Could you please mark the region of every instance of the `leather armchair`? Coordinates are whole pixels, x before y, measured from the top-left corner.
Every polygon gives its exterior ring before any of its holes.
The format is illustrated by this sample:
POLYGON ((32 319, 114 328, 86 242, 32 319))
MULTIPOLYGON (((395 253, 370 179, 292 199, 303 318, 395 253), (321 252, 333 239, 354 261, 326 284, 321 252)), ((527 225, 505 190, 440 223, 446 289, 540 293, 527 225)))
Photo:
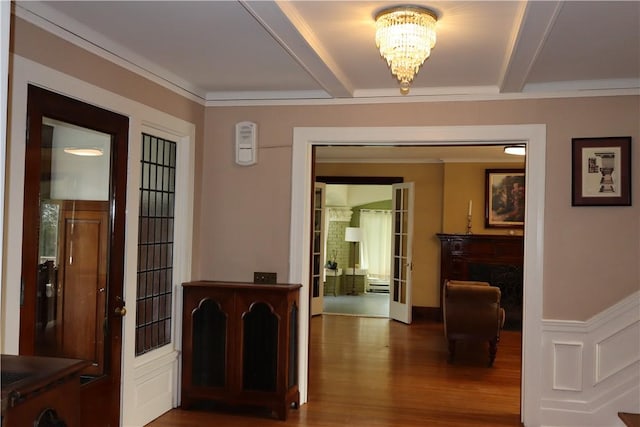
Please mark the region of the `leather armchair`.
POLYGON ((460 281, 446 280, 444 288, 445 295, 443 304, 445 336, 448 342, 449 356, 449 363, 453 362, 456 346, 456 341, 463 340, 487 341, 489 345, 489 366, 492 366, 495 359, 501 330, 504 323, 505 313, 500 304, 501 293, 499 288, 492 286, 486 282, 460 281))

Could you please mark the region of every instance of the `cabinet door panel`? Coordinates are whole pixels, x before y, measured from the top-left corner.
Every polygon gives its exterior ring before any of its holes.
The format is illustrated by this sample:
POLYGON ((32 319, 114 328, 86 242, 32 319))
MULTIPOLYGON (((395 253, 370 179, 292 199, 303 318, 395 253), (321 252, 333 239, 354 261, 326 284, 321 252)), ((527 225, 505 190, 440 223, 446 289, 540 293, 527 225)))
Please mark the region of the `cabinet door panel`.
POLYGON ((259 302, 252 305, 250 311, 243 316, 243 353, 242 358, 243 390, 264 391, 276 391, 278 353, 279 319, 273 312, 269 304, 259 302))
POLYGON ((192 341, 193 351, 191 373, 193 386, 218 387, 225 387, 226 381, 227 322, 227 317, 218 303, 210 299, 204 299, 193 312, 193 334, 192 341))

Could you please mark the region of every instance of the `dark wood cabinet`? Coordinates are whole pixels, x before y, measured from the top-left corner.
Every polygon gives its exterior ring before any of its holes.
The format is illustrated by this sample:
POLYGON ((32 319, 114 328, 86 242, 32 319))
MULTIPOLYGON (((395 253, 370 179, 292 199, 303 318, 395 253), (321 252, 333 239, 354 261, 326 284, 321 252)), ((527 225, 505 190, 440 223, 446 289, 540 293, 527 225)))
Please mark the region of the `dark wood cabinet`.
POLYGON ((80 372, 92 363, 86 361, 73 359, 30 356, 2 355, 1 363, 2 369, 2 427, 45 426, 51 426, 80 427, 80 372))
POLYGON ((232 405, 249 405, 271 409, 281 419, 286 419, 289 407, 299 407, 298 374, 298 312, 299 284, 259 284, 232 282, 196 281, 183 284, 182 391, 182 407, 187 409, 198 401, 217 401, 232 405))
POLYGON ((440 307, 442 308, 443 285, 445 280, 464 280, 485 281, 501 289, 501 304, 505 311, 505 329, 522 329, 523 279, 524 240, 522 236, 498 235, 448 234, 437 234, 441 244, 441 263, 440 272, 441 302, 440 307))

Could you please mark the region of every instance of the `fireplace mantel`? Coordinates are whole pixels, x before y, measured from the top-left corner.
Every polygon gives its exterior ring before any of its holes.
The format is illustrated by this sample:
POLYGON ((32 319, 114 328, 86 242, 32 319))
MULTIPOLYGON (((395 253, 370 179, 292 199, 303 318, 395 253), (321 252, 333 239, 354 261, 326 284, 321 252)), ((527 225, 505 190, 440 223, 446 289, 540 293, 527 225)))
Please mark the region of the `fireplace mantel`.
POLYGON ((505 309, 506 315, 505 328, 512 329, 521 329, 522 325, 523 283, 523 266, 524 244, 523 236, 466 234, 436 234, 441 243, 441 267, 440 272, 441 302, 440 306, 442 309, 442 287, 445 280, 464 280, 485 281, 501 289, 502 297, 501 304, 505 309))

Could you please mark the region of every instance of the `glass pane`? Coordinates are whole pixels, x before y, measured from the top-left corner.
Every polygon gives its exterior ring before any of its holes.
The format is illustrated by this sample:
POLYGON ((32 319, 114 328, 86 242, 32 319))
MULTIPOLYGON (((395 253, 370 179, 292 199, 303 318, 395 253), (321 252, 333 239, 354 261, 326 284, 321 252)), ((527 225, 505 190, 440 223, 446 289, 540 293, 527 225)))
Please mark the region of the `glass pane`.
POLYGON ((42 144, 43 156, 50 157, 49 166, 50 173, 49 180, 42 189, 49 189, 47 198, 61 200, 98 200, 105 201, 109 200, 111 135, 47 118, 43 118, 43 127, 50 128, 50 132, 43 132, 43 138, 49 139, 42 144))
POLYGON ((110 228, 111 135, 45 117, 42 122, 42 136, 40 158, 40 203, 39 256, 37 273, 35 355, 91 360, 93 364, 82 373, 86 380, 100 376, 105 372, 104 320, 106 315, 107 271, 110 228))
POLYGON ((175 149, 176 143, 143 133, 142 144, 141 178, 138 247, 139 245, 138 276, 140 281, 145 273, 144 288, 138 286, 137 305, 143 307, 145 315, 138 317, 136 325, 136 354, 139 355, 167 344, 171 342, 171 323, 173 260, 173 246, 175 199, 175 149))
MULTIPOLYGON (((314 244, 313 249, 314 253, 318 253, 320 252, 321 238, 321 233, 319 232, 315 232, 314 235, 314 244)), ((314 271, 314 273, 317 273, 317 271, 314 271)))
POLYGON ((319 297, 320 293, 320 286, 319 277, 317 276, 313 276, 313 291, 312 296, 315 297, 319 297))

